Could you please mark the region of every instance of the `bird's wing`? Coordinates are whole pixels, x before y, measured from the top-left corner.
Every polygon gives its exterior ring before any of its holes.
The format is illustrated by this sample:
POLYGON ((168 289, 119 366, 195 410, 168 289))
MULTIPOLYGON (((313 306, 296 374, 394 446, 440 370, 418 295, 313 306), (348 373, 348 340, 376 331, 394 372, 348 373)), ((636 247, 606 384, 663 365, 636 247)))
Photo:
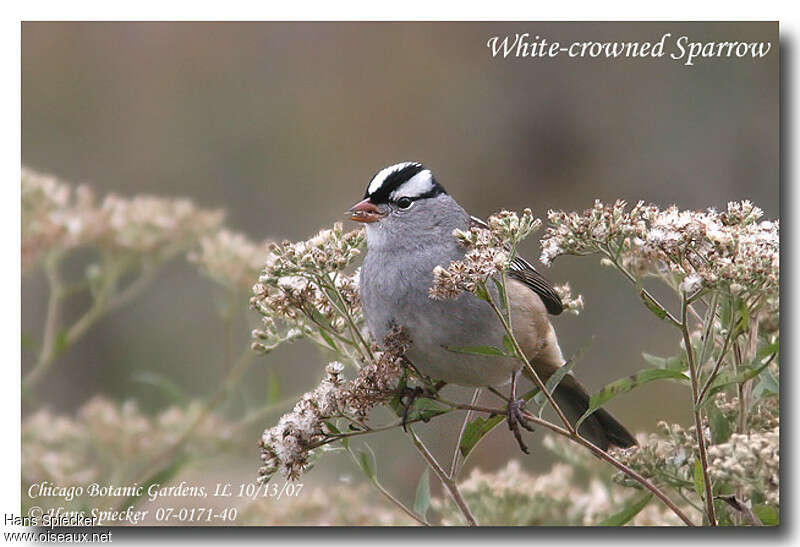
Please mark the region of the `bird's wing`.
MULTIPOLYGON (((541 299, 549 313, 553 315, 559 315, 563 310, 563 304, 560 297, 553 287, 552 283, 539 273, 528 261, 521 257, 517 256, 513 260, 508 271, 509 276, 520 281, 537 294, 541 299)), ((471 219, 472 225, 488 229, 488 225, 482 220, 473 216, 471 219)))

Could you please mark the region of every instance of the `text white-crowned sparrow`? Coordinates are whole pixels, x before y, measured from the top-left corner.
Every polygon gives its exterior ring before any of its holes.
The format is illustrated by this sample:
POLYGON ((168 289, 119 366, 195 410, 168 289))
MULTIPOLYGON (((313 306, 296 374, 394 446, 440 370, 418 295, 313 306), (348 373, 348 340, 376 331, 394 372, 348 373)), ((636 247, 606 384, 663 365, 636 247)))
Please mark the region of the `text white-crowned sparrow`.
MULTIPOLYGON (((516 378, 523 365, 518 359, 463 354, 450 351, 447 347, 503 346, 504 328, 488 303, 466 292, 454 299, 436 300, 429 297, 434 267, 464 258, 465 251, 452 234, 455 229, 468 230, 470 226, 481 222, 468 214, 438 183, 429 169, 416 162, 404 162, 379 170, 370 181, 363 200, 350 209, 351 219, 366 223, 367 252, 360 275, 360 284, 363 312, 369 329, 375 340, 382 341, 393 326, 403 327, 412 342, 406 355, 418 370, 431 378, 463 386, 499 386, 511 382, 511 402, 515 401, 516 378)), ((542 380, 546 381, 565 362, 548 314, 561 314, 562 303, 553 286, 524 259, 518 258, 509 269, 507 287, 514 333, 527 357, 542 380)), ((599 409, 582 423, 579 433, 604 450, 611 445, 626 447, 636 443, 631 434, 607 411, 599 409)), ((573 424, 588 408, 589 394, 571 373, 562 380, 552 396, 573 424)), ((515 426, 515 433, 522 449, 526 449, 515 426)), ((509 412, 509 426, 515 419, 509 412)))

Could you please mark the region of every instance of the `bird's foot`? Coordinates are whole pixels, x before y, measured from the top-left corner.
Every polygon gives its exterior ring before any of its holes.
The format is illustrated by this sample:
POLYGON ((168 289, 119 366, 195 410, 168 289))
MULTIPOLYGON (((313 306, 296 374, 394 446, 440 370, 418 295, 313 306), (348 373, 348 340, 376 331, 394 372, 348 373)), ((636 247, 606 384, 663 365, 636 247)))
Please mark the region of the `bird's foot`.
MULTIPOLYGON (((435 398, 440 390, 447 384, 443 380, 423 386, 405 387, 399 392, 399 398, 403 408, 402 419, 402 424, 403 430, 407 432, 407 427, 410 411, 417 399, 422 398, 435 398)), ((430 418, 423 415, 419 419, 426 423, 430 421, 430 418)))
MULTIPOLYGON (((441 381, 429 386, 421 387, 422 386, 406 387, 400 392, 400 400, 403 407, 402 422, 403 430, 407 432, 407 424, 410 411, 417 399, 422 398, 434 398, 446 383, 441 381)), ((421 420, 426 423, 430 421, 430 417, 421 416, 421 420)))
MULTIPOLYGON (((406 387, 400 395, 400 400, 403 406, 402 421, 402 429, 407 432, 407 424, 410 411, 417 399, 426 395, 425 390, 419 386, 412 387, 406 387)), ((426 422, 430 420, 423 417, 422 420, 426 422)))
POLYGON ((519 427, 521 426, 528 431, 533 432, 535 430, 524 416, 522 410, 526 402, 523 398, 509 401, 507 408, 507 422, 510 430, 514 435, 520 448, 524 453, 529 454, 529 450, 523 441, 519 427))

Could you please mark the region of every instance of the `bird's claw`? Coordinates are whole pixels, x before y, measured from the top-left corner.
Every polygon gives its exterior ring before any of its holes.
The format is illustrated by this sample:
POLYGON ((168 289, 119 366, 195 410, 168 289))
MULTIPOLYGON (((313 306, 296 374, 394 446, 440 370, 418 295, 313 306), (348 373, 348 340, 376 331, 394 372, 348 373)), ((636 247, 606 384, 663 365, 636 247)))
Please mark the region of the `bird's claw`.
MULTIPOLYGON (((411 408, 418 398, 426 395, 425 390, 418 386, 412 388, 406 387, 400 397, 401 403, 405 398, 405 402, 403 402, 402 427, 405 432, 407 432, 407 427, 408 419, 411 408)), ((422 417, 422 421, 428 422, 429 418, 422 417)))
POLYGON ((524 416, 522 410, 526 402, 524 399, 517 399, 515 400, 510 400, 507 407, 507 415, 506 417, 509 429, 514 435, 520 448, 524 453, 529 454, 529 450, 523 441, 519 427, 520 425, 528 431, 533 432, 535 430, 524 416))
MULTIPOLYGON (((439 381, 429 387, 416 386, 412 388, 407 386, 399 393, 400 400, 403 405, 402 424, 403 431, 407 432, 407 427, 408 419, 411 408, 418 398, 422 397, 429 398, 434 398, 438 393, 446 384, 444 381, 439 381), (406 402, 402 402, 404 398, 408 398, 406 402)), ((430 417, 422 415, 419 419, 427 424, 430 420, 430 417)))

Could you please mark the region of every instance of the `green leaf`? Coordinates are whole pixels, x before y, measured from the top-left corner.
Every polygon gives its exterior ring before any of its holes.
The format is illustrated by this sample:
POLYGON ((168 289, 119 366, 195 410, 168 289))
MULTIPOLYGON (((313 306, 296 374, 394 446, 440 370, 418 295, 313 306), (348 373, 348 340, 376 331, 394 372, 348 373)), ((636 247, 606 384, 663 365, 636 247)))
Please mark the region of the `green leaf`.
POLYGON ((712 355, 715 342, 714 329, 714 323, 718 307, 719 293, 713 293, 704 317, 702 333, 702 339, 700 345, 700 350, 695 354, 698 356, 697 361, 698 367, 702 367, 712 355))
MULTIPOLYGON (((568 373, 572 370, 578 359, 573 358, 557 369, 545 383, 545 387, 550 395, 554 392, 558 385, 568 373)), ((534 397, 533 402, 539 410, 539 414, 540 418, 545 406, 547 399, 545 393, 538 391, 534 397)))
POLYGON ((413 508, 414 512, 424 520, 426 520, 428 511, 430 507, 431 495, 429 477, 429 468, 426 467, 421 476, 418 483, 413 508))
POLYGON ((138 383, 152 387, 159 391, 168 401, 177 403, 181 406, 185 406, 188 402, 188 398, 182 389, 163 374, 151 371, 136 371, 131 376, 131 380, 138 383))
MULTIPOLYGON (((414 402, 408 412, 407 417, 407 421, 428 420, 439 415, 447 413, 451 411, 451 408, 447 407, 433 400, 426 398, 417 398, 414 402)), ((401 405, 400 411, 397 415, 402 415, 403 410, 401 405)))
POLYGON ((642 355, 646 362, 652 365, 656 368, 680 371, 686 370, 688 368, 688 364, 684 357, 683 353, 665 358, 656 356, 643 352, 642 355))
POLYGON ((720 444, 726 442, 730 437, 732 432, 729 421, 725 417, 722 412, 718 409, 716 405, 712 405, 709 413, 713 444, 720 444))
POLYGON ((780 524, 779 512, 777 508, 773 506, 765 504, 757 504, 752 507, 752 511, 765 526, 776 526, 780 524))
POLYGON ((746 332, 749 328, 750 320, 750 316, 748 307, 743 299, 736 297, 738 311, 741 317, 737 323, 737 328, 742 332, 746 332))
POLYGON ((698 496, 703 500, 705 500, 705 484, 703 472, 701 462, 698 457, 695 461, 693 475, 694 489, 698 496))
POLYGON ((731 298, 723 298, 719 308, 719 315, 720 323, 724 329, 728 329, 731 321, 731 298))
MULTIPOLYGON (((341 432, 332 421, 325 421, 324 423, 328 428, 330 433, 337 435, 341 435, 341 432)), ((341 445, 342 443, 343 448, 349 451, 349 438, 345 436, 340 439, 341 445)))
POLYGON ((516 351, 512 341, 508 335, 504 335, 503 340, 507 355, 512 356, 510 355, 515 355, 516 351))
POLYGON ((452 352, 471 355, 507 357, 509 356, 501 349, 491 346, 465 346, 461 347, 457 346, 445 346, 445 349, 452 352))
POLYGON ((755 399, 758 400, 771 396, 775 396, 779 394, 779 383, 771 371, 767 368, 760 376, 759 381, 753 389, 752 394, 755 399))
POLYGON ((761 345, 758 349, 756 355, 756 360, 761 361, 766 358, 779 353, 780 346, 780 342, 781 341, 777 340, 773 342, 761 345))
POLYGON ((668 357, 661 357, 649 354, 643 351, 642 356, 647 363, 658 369, 666 369, 679 371, 683 371, 688 368, 688 364, 682 352, 680 354, 668 357))
POLYGON ((717 376, 710 387, 705 397, 704 401, 701 401, 701 405, 705 402, 711 400, 714 394, 715 394, 725 387, 734 384, 742 384, 756 377, 768 366, 769 362, 756 367, 751 366, 743 369, 738 374, 730 373, 722 373, 717 376))
POLYGON ((356 453, 358 463, 362 470, 369 479, 374 482, 377 480, 373 454, 365 450, 361 450, 356 453))
MULTIPOLYGON (((466 426, 459 445, 459 449, 464 459, 468 456, 482 438, 498 425, 506 419, 506 415, 499 415, 486 418, 478 417, 469 422, 466 426)), ((527 401, 533 398, 539 391, 538 389, 533 389, 521 397, 527 401)))
POLYGON ((628 377, 620 379, 608 384, 599 391, 591 396, 588 409, 575 425, 576 428, 589 416, 596 410, 615 398, 620 395, 628 392, 642 385, 658 380, 676 380, 689 382, 689 378, 683 373, 677 370, 654 368, 644 369, 628 377))
POLYGON ((642 356, 646 362, 656 368, 662 369, 666 368, 667 358, 660 357, 658 356, 652 355, 646 352, 642 352, 642 356))
POLYGON ((464 430, 459 448, 463 457, 466 458, 481 439, 500 423, 505 420, 505 416, 498 415, 487 418, 476 418, 467 424, 464 430))
POLYGON ((328 333, 324 329, 318 328, 320 335, 329 346, 336 352, 340 352, 338 347, 328 333))
POLYGON ((483 284, 478 284, 475 291, 475 295, 479 298, 483 300, 489 302, 490 298, 489 294, 486 288, 483 284))
POLYGON ((640 297, 648 309, 659 318, 663 320, 667 318, 667 312, 656 303, 643 288, 639 293, 640 297))
POLYGON ((595 525, 600 526, 622 526, 626 524, 636 516, 636 515, 643 510, 653 497, 652 493, 648 492, 630 501, 623 509, 600 522, 595 525))
POLYGON ((508 312, 505 308, 505 292, 502 284, 497 278, 491 278, 498 292, 498 301, 499 301, 498 305, 502 311, 507 318, 508 312))

